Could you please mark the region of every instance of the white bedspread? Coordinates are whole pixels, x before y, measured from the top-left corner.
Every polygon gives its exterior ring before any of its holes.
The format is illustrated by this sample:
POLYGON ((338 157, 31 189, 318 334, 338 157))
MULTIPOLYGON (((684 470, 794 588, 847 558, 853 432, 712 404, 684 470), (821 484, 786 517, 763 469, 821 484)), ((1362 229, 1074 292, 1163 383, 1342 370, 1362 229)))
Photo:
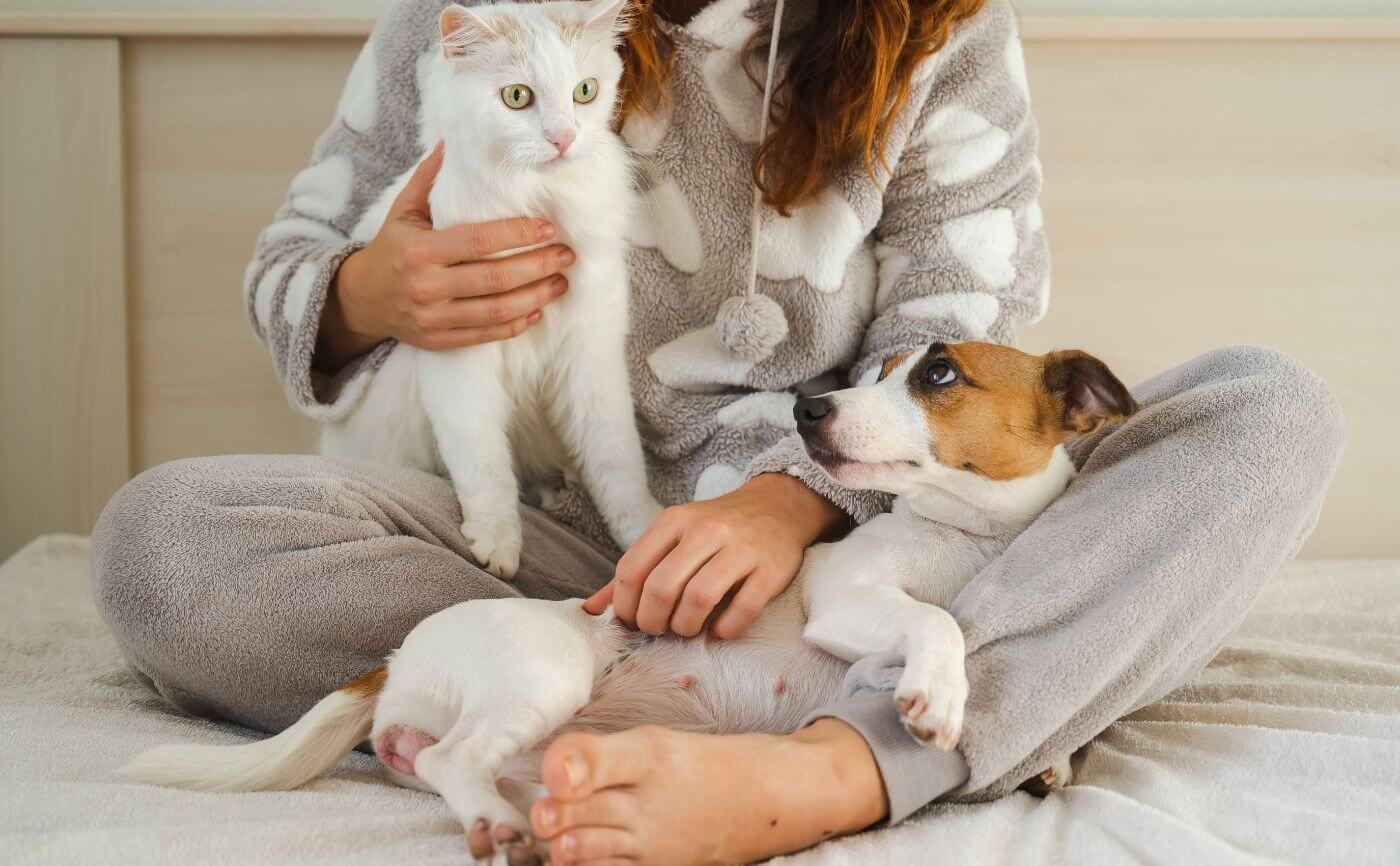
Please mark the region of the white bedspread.
MULTIPOLYGON (((1076 785, 1043 801, 1021 794, 988 804, 933 807, 898 827, 836 841, 779 862, 786 864, 1234 863, 1239 862, 1400 863, 1400 562, 1331 561, 1297 564, 1268 588, 1240 633, 1197 681, 1115 725, 1075 757, 1076 785)), ((466 860, 460 829, 436 797, 391 786, 379 777, 373 759, 357 753, 327 777, 293 793, 193 794, 119 783, 110 771, 138 750, 163 741, 239 742, 248 732, 176 716, 137 684, 125 668, 88 598, 86 541, 72 536, 40 538, 0 568, 0 862, 31 864, 121 863, 460 864, 466 860)))

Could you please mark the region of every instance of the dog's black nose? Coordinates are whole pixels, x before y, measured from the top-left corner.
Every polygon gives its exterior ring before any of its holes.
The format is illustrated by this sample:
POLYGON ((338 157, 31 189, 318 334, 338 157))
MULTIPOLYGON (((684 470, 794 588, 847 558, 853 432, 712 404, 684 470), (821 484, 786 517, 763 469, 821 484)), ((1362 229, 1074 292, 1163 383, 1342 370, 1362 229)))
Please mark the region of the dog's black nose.
POLYGON ((817 427, 833 408, 829 400, 823 397, 808 397, 799 400, 795 403, 793 413, 799 429, 817 427))

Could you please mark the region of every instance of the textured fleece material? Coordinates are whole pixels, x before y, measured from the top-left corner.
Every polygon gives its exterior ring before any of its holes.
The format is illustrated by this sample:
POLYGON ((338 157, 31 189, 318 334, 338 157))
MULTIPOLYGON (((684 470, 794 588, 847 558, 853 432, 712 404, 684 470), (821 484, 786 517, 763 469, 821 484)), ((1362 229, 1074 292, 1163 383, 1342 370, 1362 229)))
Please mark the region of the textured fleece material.
MULTIPOLYGON (((946 754, 903 733, 888 690, 900 673, 896 662, 875 657, 854 666, 845 684, 846 699, 812 715, 840 717, 867 737, 883 775, 893 823, 940 796, 984 798, 1000 795, 1082 745, 1120 717, 1163 696, 1207 663, 1242 619, 1263 585, 1292 558, 1313 524, 1343 448, 1345 427, 1336 401, 1315 374, 1272 349, 1239 348, 1216 351, 1147 382, 1133 392, 1144 408, 1126 423, 1080 443, 1073 455, 1082 472, 1066 493, 967 586, 951 608, 967 636, 970 699, 960 750, 946 754)), ((503 584, 471 565, 457 528, 461 516, 449 483, 411 470, 315 457, 246 456, 188 460, 157 467, 132 480, 108 505, 93 535, 93 578, 97 603, 133 668, 160 693, 190 713, 233 719, 268 732, 282 729, 328 692, 377 663, 426 615, 465 599, 520 594, 551 598, 585 595, 610 578, 612 560, 582 537, 526 507, 524 561, 515 583, 503 584)))
MULTIPOLYGON (((872 179, 859 159, 839 172, 824 190, 785 219, 766 209, 757 243, 758 291, 777 302, 788 323, 787 336, 770 356, 757 362, 730 351, 716 333, 719 306, 746 285, 750 258, 751 171, 761 93, 742 69, 741 48, 762 21, 772 21, 771 0, 716 0, 685 26, 667 26, 676 50, 666 106, 653 117, 629 117, 621 134, 637 153, 645 203, 629 233, 633 320, 628 348, 632 383, 654 492, 666 504, 719 496, 757 472, 790 471, 862 521, 885 507, 885 497, 843 490, 821 474, 794 442, 792 394, 814 379, 840 384, 874 372, 887 355, 937 340, 1012 340, 1014 327, 1038 317, 1048 298, 1048 260, 1036 198, 1041 182, 1021 49, 1009 2, 993 0, 920 69, 906 106, 893 125, 883 160, 892 170, 872 179)), ((382 345, 331 377, 318 373, 311 364, 325 293, 339 264, 355 249, 347 234, 393 179, 423 157, 426 143, 418 141, 419 71, 438 37, 437 18, 446 0, 403 0, 384 16, 355 64, 331 126, 316 144, 311 165, 293 180, 288 198, 259 240, 245 283, 247 310, 258 335, 270 350, 292 405, 320 421, 340 418, 349 412, 391 347, 382 345)), ((550 499, 551 514, 596 537, 600 525, 577 490, 550 499)), ((811 21, 815 0, 791 0, 785 14, 785 35, 811 21)))

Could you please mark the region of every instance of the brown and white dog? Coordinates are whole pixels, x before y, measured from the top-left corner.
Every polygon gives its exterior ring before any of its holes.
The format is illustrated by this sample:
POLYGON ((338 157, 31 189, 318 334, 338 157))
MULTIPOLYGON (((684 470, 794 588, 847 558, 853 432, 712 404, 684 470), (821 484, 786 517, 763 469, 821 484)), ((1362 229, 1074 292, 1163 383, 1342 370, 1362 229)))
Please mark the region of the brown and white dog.
MULTIPOLYGON (((794 413, 811 458, 843 486, 895 493, 894 510, 868 521, 839 542, 811 547, 792 586, 768 605, 743 640, 650 638, 627 631, 610 613, 595 618, 581 610, 581 602, 505 599, 464 602, 429 617, 411 632, 386 665, 326 697, 289 729, 265 741, 237 747, 164 746, 140 756, 122 770, 128 777, 159 784, 211 790, 285 789, 300 785, 331 767, 368 735, 395 782, 440 793, 467 828, 486 819, 494 835, 529 844, 525 814, 537 793, 538 751, 565 730, 611 731, 647 723, 715 733, 793 731, 809 712, 834 698, 850 662, 875 653, 900 652, 907 662, 893 698, 911 735, 948 750, 958 743, 967 691, 962 632, 946 609, 964 586, 1063 491, 1076 472, 1063 443, 1135 412, 1133 397, 1102 362, 1079 351, 1060 351, 1037 357, 998 344, 940 344, 886 361, 877 383, 798 401, 794 413)), ((1065 782, 1064 762, 1040 775, 1043 783, 1065 782)), ((492 858, 506 863, 508 850, 498 847, 492 858)))

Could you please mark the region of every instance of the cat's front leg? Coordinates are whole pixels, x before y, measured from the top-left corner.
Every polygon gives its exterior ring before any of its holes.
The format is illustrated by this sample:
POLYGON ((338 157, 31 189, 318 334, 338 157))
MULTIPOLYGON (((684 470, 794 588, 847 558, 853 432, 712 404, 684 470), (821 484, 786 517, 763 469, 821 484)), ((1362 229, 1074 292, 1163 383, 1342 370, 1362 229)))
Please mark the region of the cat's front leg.
POLYGON ((463 511, 462 533, 474 558, 483 569, 503 579, 510 579, 518 569, 522 542, 518 488, 508 434, 514 404, 503 377, 503 359, 499 346, 492 344, 442 352, 418 351, 421 397, 442 461, 447 470, 463 511))
POLYGON ((579 458, 578 470, 585 488, 605 520, 615 541, 624 549, 629 548, 662 510, 650 492, 640 437, 637 430, 624 346, 625 334, 619 324, 611 323, 604 327, 581 329, 566 343, 570 356, 560 367, 568 372, 561 377, 558 398, 551 408, 556 429, 579 458))

